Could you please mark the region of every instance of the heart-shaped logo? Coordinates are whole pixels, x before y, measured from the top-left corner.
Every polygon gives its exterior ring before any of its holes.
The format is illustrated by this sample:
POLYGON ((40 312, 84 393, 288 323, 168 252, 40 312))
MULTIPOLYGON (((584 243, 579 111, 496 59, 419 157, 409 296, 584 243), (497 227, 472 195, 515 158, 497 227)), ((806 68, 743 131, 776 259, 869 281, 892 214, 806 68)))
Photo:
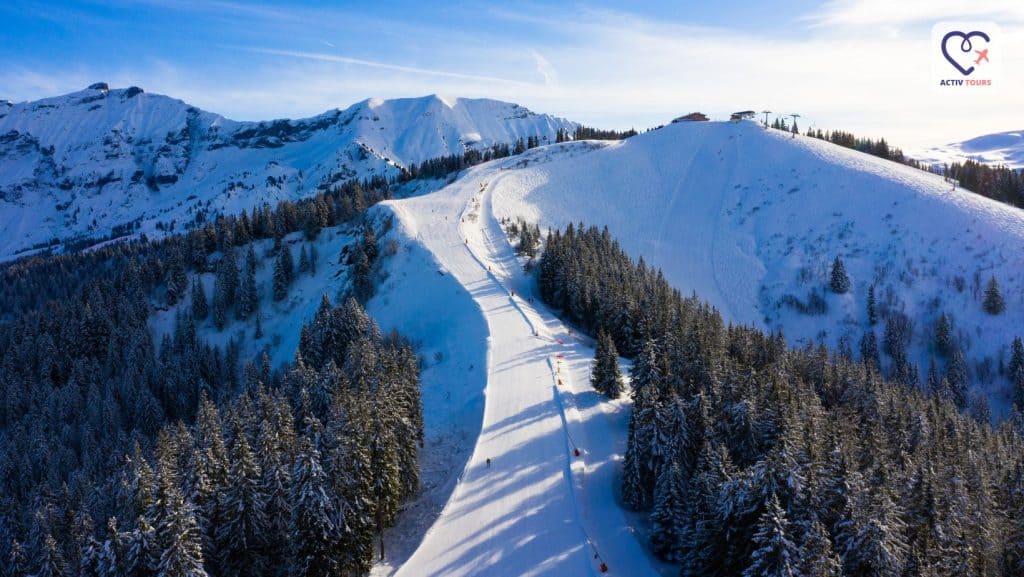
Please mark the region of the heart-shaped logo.
POLYGON ((966 54, 970 54, 973 48, 971 38, 978 37, 984 39, 986 43, 991 41, 986 33, 979 31, 973 31, 966 33, 959 31, 951 31, 944 36, 941 43, 941 50, 943 55, 949 63, 953 65, 962 75, 969 76, 976 68, 972 65, 965 69, 950 53, 946 47, 950 39, 955 38, 960 39, 959 53, 966 54))

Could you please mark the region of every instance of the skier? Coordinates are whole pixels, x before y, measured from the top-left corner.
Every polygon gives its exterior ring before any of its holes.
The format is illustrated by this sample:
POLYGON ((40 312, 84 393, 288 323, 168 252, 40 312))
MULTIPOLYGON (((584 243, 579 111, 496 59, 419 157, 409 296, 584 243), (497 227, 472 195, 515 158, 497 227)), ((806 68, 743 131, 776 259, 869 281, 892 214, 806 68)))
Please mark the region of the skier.
POLYGON ((486 461, 486 467, 489 468, 491 464, 491 462, 490 458, 487 458, 486 461))

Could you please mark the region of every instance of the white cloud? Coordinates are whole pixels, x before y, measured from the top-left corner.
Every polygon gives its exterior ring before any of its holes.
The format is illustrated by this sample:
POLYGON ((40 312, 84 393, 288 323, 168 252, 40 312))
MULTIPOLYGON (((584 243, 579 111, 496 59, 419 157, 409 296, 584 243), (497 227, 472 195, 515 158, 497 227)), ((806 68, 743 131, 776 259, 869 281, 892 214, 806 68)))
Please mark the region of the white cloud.
POLYGON ((535 49, 532 54, 536 63, 536 71, 543 78, 545 86, 551 86, 557 83, 558 79, 558 75, 556 70, 546 58, 538 52, 535 49))
POLYGON ((821 9, 806 16, 805 19, 816 26, 866 26, 875 25, 894 26, 917 23, 932 23, 948 19, 966 20, 977 19, 990 19, 1002 24, 1024 21, 1024 3, 1019 0, 990 0, 967 2, 959 0, 831 0, 822 5, 821 9))
POLYGON ((510 84, 525 86, 530 86, 529 83, 499 77, 403 65, 356 58, 340 55, 308 52, 262 48, 250 48, 251 52, 269 55, 343 64, 350 64, 360 66, 421 75, 438 76, 458 79, 510 84))
MULTIPOLYGON (((198 106, 237 119, 308 116, 370 97, 400 97, 437 93, 511 100, 537 110, 608 128, 647 128, 696 109, 721 117, 736 109, 768 109, 782 113, 799 112, 805 117, 800 125, 851 130, 869 136, 882 136, 904 146, 951 141, 985 133, 1021 128, 1016 111, 1024 86, 1024 26, 1003 23, 1004 85, 999 92, 939 95, 930 83, 931 35, 919 12, 895 2, 889 9, 873 0, 830 2, 808 20, 797 20, 793 34, 726 30, 646 19, 629 13, 587 10, 569 16, 556 10, 508 13, 494 11, 471 32, 398 24, 403 44, 399 49, 370 30, 364 37, 337 36, 340 53, 280 48, 221 50, 229 58, 252 56, 250 65, 217 70, 175 62, 136 62, 125 68, 107 69, 83 67, 39 73, 0 65, 0 84, 19 90, 18 98, 36 98, 81 88, 94 81, 105 80, 117 85, 135 84, 183 99, 198 106), (357 57, 343 45, 354 38, 363 51, 357 57), (502 31, 510 27, 528 28, 527 38, 502 31)), ((988 2, 973 17, 1013 14, 1016 3, 988 2)), ((939 0, 933 16, 936 20, 950 17, 951 3, 939 0)), ((309 41, 316 46, 320 32, 309 41)))

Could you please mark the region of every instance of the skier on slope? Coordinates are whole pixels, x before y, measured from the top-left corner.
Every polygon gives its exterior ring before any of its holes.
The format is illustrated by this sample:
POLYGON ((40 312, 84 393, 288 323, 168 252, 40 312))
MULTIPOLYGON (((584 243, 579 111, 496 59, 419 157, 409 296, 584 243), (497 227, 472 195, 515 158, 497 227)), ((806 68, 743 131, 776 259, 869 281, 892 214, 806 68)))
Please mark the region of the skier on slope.
POLYGON ((492 459, 488 458, 486 460, 486 467, 489 468, 491 464, 491 460, 492 459))

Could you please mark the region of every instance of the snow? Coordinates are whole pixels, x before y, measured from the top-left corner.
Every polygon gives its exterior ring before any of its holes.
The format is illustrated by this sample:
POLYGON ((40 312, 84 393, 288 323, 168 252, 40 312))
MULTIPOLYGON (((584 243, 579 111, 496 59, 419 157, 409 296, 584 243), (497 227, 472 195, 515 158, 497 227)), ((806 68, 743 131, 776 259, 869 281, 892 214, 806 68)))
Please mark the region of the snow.
MULTIPOLYGON (((531 285, 492 212, 491 195, 500 188, 497 171, 516 166, 514 157, 472 170, 441 191, 421 197, 384 203, 380 210, 391 210, 396 217, 397 234, 412 241, 411 255, 427 249, 435 261, 414 263, 412 258, 389 265, 395 285, 384 293, 412 297, 411 310, 387 312, 402 332, 411 331, 450 348, 459 363, 471 362, 477 367, 486 367, 486 381, 471 373, 472 384, 457 392, 485 400, 466 407, 482 408, 478 438, 444 508, 407 562, 398 556, 375 571, 386 575, 396 567, 399 575, 598 575, 602 559, 618 575, 656 575, 654 565, 616 500, 618 472, 626 436, 629 402, 603 400, 589 387, 589 372, 593 351, 589 340, 571 331, 537 301, 531 285), (466 289, 452 290, 447 278, 466 289), (474 316, 479 320, 463 325, 466 316, 474 316)), ((453 425, 435 413, 436 400, 425 400, 427 427, 453 425)), ((375 316, 399 303, 390 296, 387 303, 371 308, 375 316)))
POLYGON ((929 147, 911 151, 910 156, 930 165, 940 165, 955 162, 962 162, 968 159, 991 165, 1004 165, 1016 169, 1024 169, 1024 131, 1017 130, 984 135, 960 142, 949 143, 943 146, 929 147))
POLYGON ((136 224, 130 232, 159 236, 172 224, 179 231, 200 212, 236 214, 261 204, 301 198, 349 179, 397 175, 398 168, 429 159, 537 135, 552 142, 558 129, 572 130, 577 124, 547 115, 535 114, 515 104, 483 99, 456 99, 431 96, 393 100, 372 99, 306 119, 259 122, 236 122, 168 97, 134 90, 92 88, 58 97, 15 104, 0 115, 0 262, 22 255, 53 239, 67 240, 107 236, 115 226, 136 224))
MULTIPOLYGON (((791 344, 823 341, 834 347, 845 337, 855 349, 868 324, 865 304, 868 287, 875 282, 879 302, 905 312, 916 323, 909 354, 926 376, 935 321, 943 311, 952 317, 972 370, 972 379, 989 395, 997 415, 1007 410, 1005 382, 1000 376, 987 381, 975 363, 990 360, 994 372, 1024 320, 1024 257, 1017 248, 1024 242, 1024 211, 951 187, 941 177, 814 139, 760 128, 754 122, 729 123, 678 123, 617 143, 572 143, 534 150, 517 159, 516 170, 491 169, 502 176, 493 193, 497 217, 522 217, 545 226, 562 227, 573 221, 606 226, 628 252, 664 270, 667 280, 686 294, 693 291, 716 306, 729 321, 783 331, 791 344), (826 286, 833 258, 841 255, 854 287, 848 295, 823 294, 830 308, 824 316, 804 316, 781 302, 787 294, 805 301, 811 288, 826 286), (984 284, 995 274, 1008 304, 1006 313, 993 317, 982 311, 984 284), (964 291, 956 289, 957 277, 964 279, 964 291)), ((884 326, 874 326, 880 340, 884 326)))
MULTIPOLYGON (((940 177, 816 140, 763 129, 753 123, 679 123, 620 142, 577 142, 545 146, 468 170, 447 187, 375 206, 370 217, 380 224, 392 218, 392 228, 381 237, 383 281, 368 309, 385 331, 394 327, 413 340, 423 360, 423 395, 427 443, 421 455, 424 488, 386 535, 387 560, 374 568, 374 575, 596 575, 603 560, 615 575, 654 575, 666 569, 648 553, 638 516, 618 506, 618 482, 630 408, 628 400, 605 401, 588 386, 593 343, 562 324, 539 300, 498 223, 508 216, 560 228, 573 221, 607 226, 627 251, 662 269, 671 284, 713 302, 730 321, 783 330, 793 345, 821 339, 834 346, 844 337, 856 342, 867 326, 864 302, 868 285, 876 283, 879 303, 903 310, 916 321, 910 358, 926 366, 934 321, 943 310, 952 317, 969 359, 999 358, 1024 318, 1024 258, 1017 249, 1024 240, 1024 212, 951 187, 940 177), (786 294, 803 299, 811 288, 825 286, 833 257, 843 258, 854 288, 849 295, 824 294, 830 309, 822 316, 806 317, 780 303, 786 294), (1009 310, 996 318, 981 312, 982 288, 992 273, 999 278, 1009 310), (956 276, 966 279, 964 291, 955 287, 956 276), (982 287, 972 287, 976 270, 982 287)), ((318 241, 318 275, 298 280, 285 303, 263 303, 265 342, 244 341, 245 357, 275 342, 275 365, 291 358, 300 325, 313 315, 321 293, 338 294, 348 281, 336 256, 354 232, 328 228, 318 241)), ((394 105, 391 123, 408 128, 439 106, 456 112, 469 100, 459 99, 452 108, 434 97, 394 105)), ((389 155, 416 148, 423 132, 397 132, 389 155)), ((995 401, 997 414, 1005 404, 997 382, 981 383, 995 401)), ((169 310, 153 322, 166 330, 174 316, 169 310)), ((258 275, 267 296, 269 258, 258 275)), ((226 340, 235 328, 215 334, 206 326, 204 336, 226 340)), ((482 135, 487 135, 488 122, 474 121, 482 135)), ((426 120, 442 134, 448 128, 426 120)))

